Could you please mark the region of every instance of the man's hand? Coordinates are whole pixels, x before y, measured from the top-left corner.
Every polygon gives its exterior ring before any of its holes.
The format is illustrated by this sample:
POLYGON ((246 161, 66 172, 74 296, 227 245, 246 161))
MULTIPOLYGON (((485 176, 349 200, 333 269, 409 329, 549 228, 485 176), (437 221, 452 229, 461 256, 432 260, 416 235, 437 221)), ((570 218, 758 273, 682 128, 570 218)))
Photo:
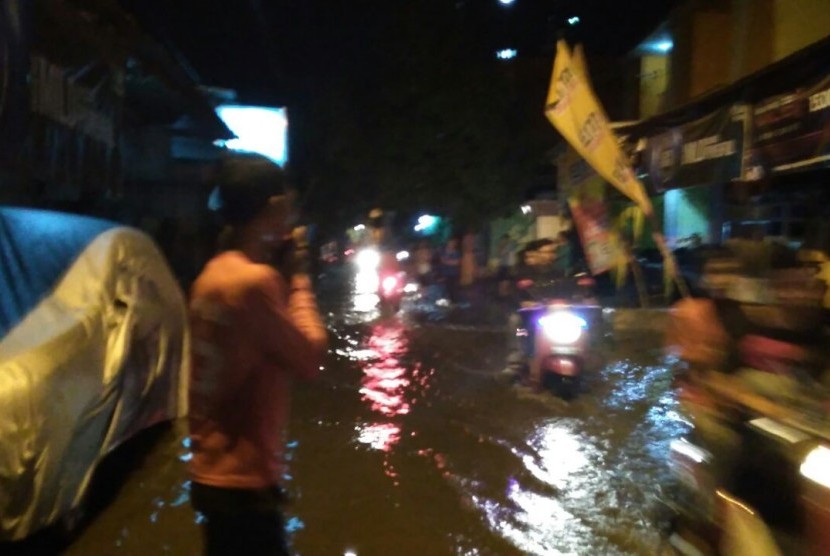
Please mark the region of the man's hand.
POLYGON ((305 237, 305 228, 296 228, 285 242, 276 257, 275 266, 287 283, 291 283, 293 276, 303 274, 308 274, 311 269, 310 253, 307 241, 305 237))

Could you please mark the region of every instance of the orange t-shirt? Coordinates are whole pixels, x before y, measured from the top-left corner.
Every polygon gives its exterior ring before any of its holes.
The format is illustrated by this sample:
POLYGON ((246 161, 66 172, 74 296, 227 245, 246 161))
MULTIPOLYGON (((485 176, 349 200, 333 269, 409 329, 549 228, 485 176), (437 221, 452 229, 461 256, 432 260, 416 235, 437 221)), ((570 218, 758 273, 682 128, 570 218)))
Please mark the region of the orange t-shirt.
POLYGON ((319 316, 308 277, 295 277, 289 293, 282 277, 270 266, 252 263, 242 252, 225 252, 211 260, 193 285, 190 304, 192 359, 191 371, 189 424, 193 456, 189 471, 196 482, 217 487, 254 489, 275 486, 284 472, 283 456, 292 382, 294 378, 309 379, 317 376, 326 345, 326 333, 319 316))

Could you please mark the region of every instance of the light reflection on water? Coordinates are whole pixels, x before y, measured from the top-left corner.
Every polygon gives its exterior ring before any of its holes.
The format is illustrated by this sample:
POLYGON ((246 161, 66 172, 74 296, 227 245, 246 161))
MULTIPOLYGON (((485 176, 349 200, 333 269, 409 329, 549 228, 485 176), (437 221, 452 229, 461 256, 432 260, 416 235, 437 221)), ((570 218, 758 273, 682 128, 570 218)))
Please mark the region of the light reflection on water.
POLYGON ((530 473, 539 480, 561 490, 568 488, 569 484, 573 482, 579 471, 589 463, 587 456, 583 453, 584 443, 564 423, 558 422, 546 425, 540 428, 528 442, 529 446, 535 450, 536 456, 527 454, 522 457, 522 461, 530 473))
POLYGON ((357 313, 374 313, 378 310, 379 297, 374 293, 366 293, 353 296, 353 310, 357 313))
POLYGON ((619 358, 598 371, 590 388, 580 400, 567 406, 549 407, 556 416, 539 419, 509 450, 520 463, 506 481, 503 497, 471 487, 471 500, 492 531, 508 541, 524 554, 545 555, 578 554, 654 554, 660 541, 655 502, 667 480, 665 462, 670 441, 683 434, 687 425, 677 411, 677 401, 670 389, 671 372, 665 359, 647 364, 619 358))
POLYGON ((374 449, 386 452, 390 451, 395 444, 400 440, 400 434, 401 430, 399 426, 391 423, 377 423, 373 424, 363 425, 358 427, 358 442, 368 445, 374 449))
POLYGON ((379 286, 379 277, 377 271, 372 270, 370 271, 361 271, 356 274, 354 278, 352 294, 352 310, 356 313, 374 318, 377 314, 380 299, 377 294, 379 286))
POLYGON ((355 349, 351 356, 363 363, 359 393, 362 400, 368 404, 372 413, 383 419, 372 423, 359 423, 357 441, 384 452, 390 452, 401 436, 401 425, 396 418, 408 414, 411 408, 406 396, 411 383, 408 369, 400 360, 407 354, 408 342, 403 325, 397 322, 376 324, 362 349, 355 349))
POLYGON ((585 539, 591 538, 591 530, 567 506, 568 499, 583 494, 577 484, 584 480, 585 471, 592 463, 587 452, 591 447, 573 430, 569 420, 544 423, 536 429, 527 440, 527 454, 517 449, 511 450, 523 463, 525 472, 542 485, 535 484, 529 477, 510 477, 507 482, 505 503, 478 496, 471 497, 474 503, 484 515, 491 528, 525 554, 550 555, 579 554, 579 547, 584 548, 585 539))

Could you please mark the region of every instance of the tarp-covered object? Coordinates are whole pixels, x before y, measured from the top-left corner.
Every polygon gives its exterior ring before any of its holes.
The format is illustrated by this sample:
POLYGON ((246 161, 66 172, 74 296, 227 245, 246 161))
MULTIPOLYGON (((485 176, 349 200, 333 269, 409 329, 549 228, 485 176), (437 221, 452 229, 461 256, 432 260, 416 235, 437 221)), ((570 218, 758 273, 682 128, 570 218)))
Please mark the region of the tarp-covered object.
POLYGON ((79 506, 97 463, 110 451, 143 428, 186 414, 187 327, 185 301, 164 259, 150 238, 138 231, 99 220, 43 211, 0 208, 0 453, 0 540, 18 540, 52 523, 79 506))

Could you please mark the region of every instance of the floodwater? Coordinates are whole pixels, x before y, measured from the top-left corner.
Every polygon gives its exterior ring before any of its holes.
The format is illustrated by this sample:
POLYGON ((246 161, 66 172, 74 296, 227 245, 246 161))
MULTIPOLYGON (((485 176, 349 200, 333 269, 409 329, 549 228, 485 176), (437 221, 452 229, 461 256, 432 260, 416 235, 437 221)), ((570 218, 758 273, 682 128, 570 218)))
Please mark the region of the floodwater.
MULTIPOLYGON (((596 365, 586 377, 584 393, 571 403, 508 385, 498 376, 506 353, 506 332, 494 325, 458 324, 439 312, 416 319, 412 305, 397 317, 380 318, 369 295, 327 295, 335 301, 325 304, 331 331, 331 352, 320 381, 296 387, 289 443, 290 473, 284 480, 292 499, 286 510, 292 545, 299 555, 576 555, 660 554, 662 515, 657 500, 669 480, 665 459, 669 442, 686 430, 669 390, 670 374, 656 334, 644 333, 604 340, 596 365)), ((202 550, 198 519, 190 507, 184 462, 190 457, 180 424, 168 430, 124 482, 109 503, 64 553, 74 556, 94 554, 198 554, 202 550)))

